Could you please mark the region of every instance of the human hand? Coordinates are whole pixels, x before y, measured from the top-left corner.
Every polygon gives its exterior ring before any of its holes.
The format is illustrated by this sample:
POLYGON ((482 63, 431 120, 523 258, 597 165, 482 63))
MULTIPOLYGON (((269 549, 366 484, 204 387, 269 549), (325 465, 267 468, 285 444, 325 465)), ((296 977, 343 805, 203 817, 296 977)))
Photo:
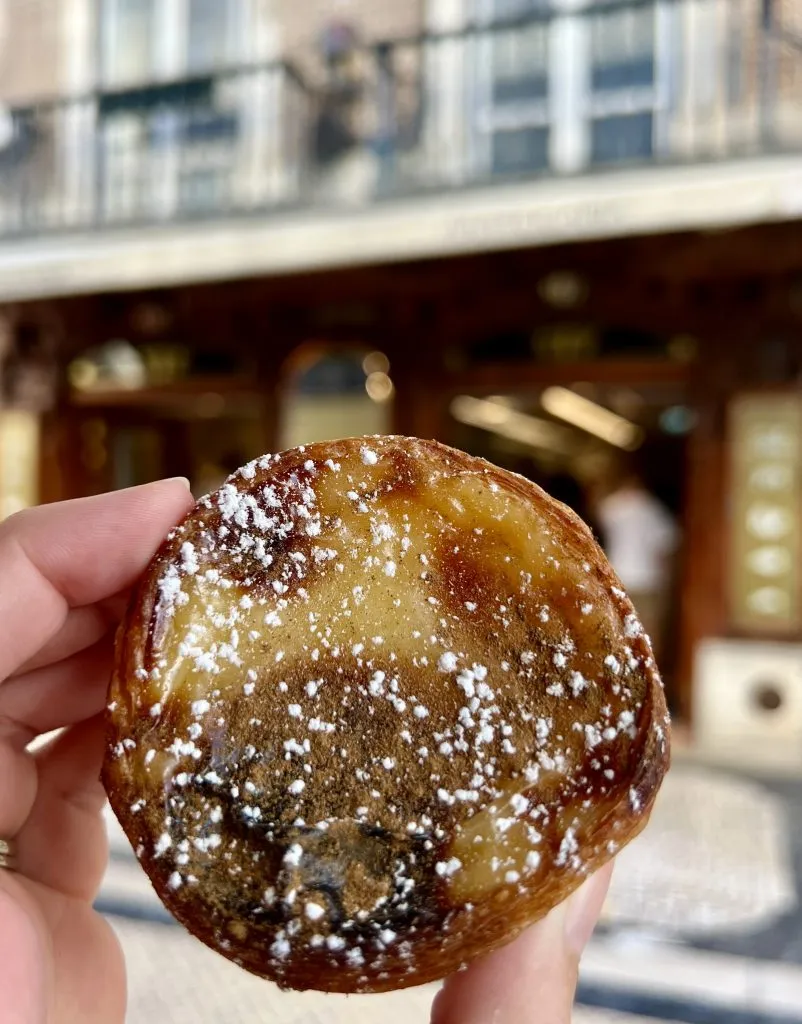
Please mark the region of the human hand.
POLYGON ((609 885, 613 867, 611 862, 590 878, 566 901, 508 945, 474 963, 466 970, 449 978, 435 999, 432 1014, 432 1024, 570 1024, 577 983, 580 957, 598 920, 609 885))
MULTIPOLYGON (((141 573, 164 535, 193 503, 185 483, 168 481, 107 495, 30 510, 0 524, 0 812, 0 837, 14 840, 18 872, 0 871, 0 1008, 4 1024, 119 1024, 125 1016, 125 973, 121 951, 111 926, 91 908, 107 864, 107 843, 102 811, 106 797, 98 780, 104 745, 102 714, 111 667, 114 629, 124 609, 127 590, 141 573), (34 755, 25 750, 35 736, 61 728, 67 730, 34 755)), ((433 1007, 434 1024, 524 1024, 528 1021, 565 1024, 570 1021, 579 955, 599 915, 611 872, 607 868, 596 875, 566 903, 510 944, 446 982, 433 1007)))
POLYGON ((91 908, 107 864, 107 840, 102 811, 106 798, 99 780, 104 744, 102 715, 111 669, 114 629, 122 613, 128 588, 139 576, 165 534, 193 504, 186 482, 167 481, 116 493, 31 509, 0 525, 0 837, 13 840, 17 872, 0 870, 0 1019, 3 1024, 117 1024, 124 1020, 126 991, 121 949, 109 924, 91 908), (33 755, 25 749, 36 736, 64 727, 66 731, 33 755))

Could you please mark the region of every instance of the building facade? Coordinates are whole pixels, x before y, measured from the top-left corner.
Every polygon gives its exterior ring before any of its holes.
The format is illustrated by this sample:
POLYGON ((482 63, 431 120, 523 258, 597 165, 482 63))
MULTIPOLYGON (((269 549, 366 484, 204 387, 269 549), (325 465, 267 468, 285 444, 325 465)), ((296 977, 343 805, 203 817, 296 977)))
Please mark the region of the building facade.
POLYGON ((332 7, 319 0, 164 0, 5 0, 0 26, 2 123, 0 229, 7 234, 279 210, 324 200, 354 205, 380 197, 536 177, 557 178, 647 162, 665 166, 789 150, 799 143, 800 38, 797 0, 660 0, 617 2, 609 0, 431 0, 399 5, 349 0, 332 7))

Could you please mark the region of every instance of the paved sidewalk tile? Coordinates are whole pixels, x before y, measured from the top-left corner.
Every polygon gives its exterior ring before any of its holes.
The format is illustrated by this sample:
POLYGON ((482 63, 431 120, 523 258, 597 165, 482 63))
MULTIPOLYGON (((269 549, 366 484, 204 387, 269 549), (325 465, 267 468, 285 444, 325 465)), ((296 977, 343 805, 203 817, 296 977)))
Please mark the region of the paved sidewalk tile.
MULTIPOLYGON (((430 1006, 438 987, 434 985, 378 996, 336 996, 313 993, 283 993, 270 983, 254 978, 210 951, 178 929, 158 925, 115 919, 113 923, 125 950, 129 974, 129 1007, 127 1024, 428 1024, 430 1006)), ((573 1024, 659 1024, 629 1015, 578 1007, 574 1010, 573 1024)))

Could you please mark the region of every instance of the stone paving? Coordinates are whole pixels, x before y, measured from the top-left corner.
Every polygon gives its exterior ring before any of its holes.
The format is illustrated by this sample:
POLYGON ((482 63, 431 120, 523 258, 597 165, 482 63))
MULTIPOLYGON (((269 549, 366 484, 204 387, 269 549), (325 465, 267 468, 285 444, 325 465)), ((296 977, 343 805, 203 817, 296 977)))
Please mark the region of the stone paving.
MULTIPOLYGON (((797 895, 802 885, 802 783, 761 781, 679 763, 667 779, 648 830, 622 854, 597 939, 590 946, 583 970, 583 999, 593 1005, 617 1007, 614 1013, 580 1005, 575 1012, 575 1024, 635 1024, 645 1019, 619 1011, 648 1014, 650 1020, 738 1024, 802 1022, 802 916, 797 895)), ((108 913, 125 947, 129 970, 129 1024, 228 1024, 266 1022, 273 1024, 426 1024, 436 985, 388 995, 348 997, 282 993, 271 984, 252 977, 210 951, 175 926, 157 900, 115 822, 110 820, 112 859, 98 907, 108 913)))
MULTIPOLYGON (((380 996, 330 996, 312 993, 283 993, 271 984, 252 977, 208 950, 178 928, 150 921, 140 921, 114 916, 112 922, 125 951, 129 977, 129 997, 128 1024, 287 1024, 423 1024, 429 1020, 429 1009, 437 989, 436 985, 380 996)), ((575 1024, 639 1024, 641 1017, 577 1007, 574 1018, 575 1024)))
MULTIPOLYGON (((429 1010, 437 985, 380 996, 330 996, 312 993, 282 993, 273 985, 248 975, 204 948, 177 928, 116 919, 114 923, 126 951, 129 973, 129 1003, 128 1024, 426 1024, 429 1019, 429 1010)), ((574 1024, 640 1024, 641 1018, 579 1007, 575 1012, 574 1024)))

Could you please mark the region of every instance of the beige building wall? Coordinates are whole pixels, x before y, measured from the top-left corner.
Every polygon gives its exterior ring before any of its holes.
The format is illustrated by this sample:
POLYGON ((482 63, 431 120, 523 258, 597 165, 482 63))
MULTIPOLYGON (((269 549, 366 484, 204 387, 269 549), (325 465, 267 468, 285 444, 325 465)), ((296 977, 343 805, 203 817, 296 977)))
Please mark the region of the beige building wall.
POLYGON ((423 27, 424 0, 344 0, 336 4, 328 0, 273 0, 282 44, 282 51, 290 58, 305 60, 315 51, 321 31, 331 20, 347 22, 365 41, 388 40, 413 36, 420 33, 423 27))
MULTIPOLYGON (((98 54, 96 11, 102 0, 0 0, 0 100, 15 104, 80 91, 94 81, 98 54)), ((337 4, 328 0, 236 0, 243 26, 241 61, 270 59, 280 55, 314 69, 318 41, 325 24, 336 18, 350 23, 364 40, 391 39, 418 34, 422 28, 424 0, 345 0, 337 4)), ((177 0, 157 0, 166 8, 177 0)), ((181 9, 186 0, 178 0, 177 6, 181 9)))
POLYGON ((24 103, 31 99, 54 96, 62 90, 65 52, 63 9, 69 5, 58 0, 0 0, 0 101, 11 103, 24 103))

